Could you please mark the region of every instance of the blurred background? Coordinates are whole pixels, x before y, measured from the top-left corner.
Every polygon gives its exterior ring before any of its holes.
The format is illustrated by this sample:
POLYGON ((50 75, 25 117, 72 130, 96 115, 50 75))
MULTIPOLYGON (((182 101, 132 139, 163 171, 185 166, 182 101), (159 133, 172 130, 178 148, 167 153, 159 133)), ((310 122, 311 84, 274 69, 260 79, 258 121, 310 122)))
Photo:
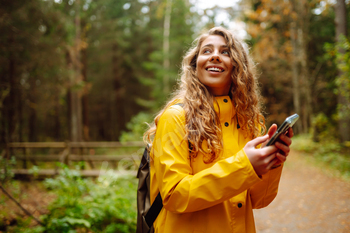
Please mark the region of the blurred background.
POLYGON ((60 158, 66 159, 66 154, 53 148, 67 149, 68 142, 110 142, 110 144, 68 144, 82 150, 73 152, 76 156, 73 164, 79 169, 100 169, 103 164, 95 165, 78 156, 103 154, 110 157, 100 157, 99 161, 113 159, 111 155, 133 155, 133 165, 124 160, 127 169, 135 170, 136 161, 141 152, 122 150, 105 151, 105 147, 119 148, 119 142, 140 142, 147 127, 146 122, 150 123, 176 87, 178 81, 182 58, 194 39, 203 32, 215 26, 223 26, 233 31, 235 35, 245 41, 256 64, 268 128, 273 123, 281 124, 287 116, 298 112, 300 119, 293 129, 297 135, 294 149, 306 153, 331 168, 345 180, 350 180, 350 0, 232 0, 218 1, 194 0, 1 0, 0 5, 0 160, 1 189, 6 186, 10 193, 1 192, 0 204, 6 207, 0 214, 0 232, 24 232, 27 226, 40 226, 29 232, 91 232, 134 232, 136 203, 130 194, 136 187, 135 180, 121 180, 114 177, 102 178, 94 185, 62 165, 50 165, 36 161, 50 154, 60 154, 60 158), (36 184, 36 189, 13 180, 16 174, 33 174, 29 181, 34 183, 41 168, 64 169, 59 179, 49 179, 36 184), (7 209, 18 208, 9 196, 25 200, 20 194, 29 193, 29 197, 37 195, 42 202, 39 206, 29 201, 26 206, 33 206, 34 216, 43 216, 39 222, 20 211, 13 213, 7 209), (81 212, 86 206, 87 193, 93 193, 96 197, 89 208, 89 213, 81 212), (71 197, 84 201, 71 209, 71 197), (124 203, 112 210, 107 208, 119 202, 124 203), (19 173, 18 168, 31 169, 28 173, 19 173), (65 198, 61 205, 57 204, 57 197, 65 198), (115 187, 106 193, 100 193, 108 187, 115 187), (56 190, 52 197, 47 190, 56 190), (120 201, 123 195, 132 198, 120 201), (107 225, 106 219, 117 224, 107 225), (22 144, 27 142, 52 144, 22 144), (96 210, 96 205, 106 208, 96 210), (100 200, 110 200, 104 204, 100 200))
MULTIPOLYGON (((268 125, 274 122, 280 123, 289 115, 296 112, 302 117, 295 130, 300 133, 325 131, 342 141, 350 141, 349 108, 349 44, 347 32, 349 28, 349 1, 343 1, 336 7, 337 1, 271 1, 222 1, 218 6, 210 1, 180 0, 98 0, 31 0, 25 1, 3 0, 1 4, 0 85, 0 140, 2 144, 7 142, 74 141, 109 141, 130 140, 124 132, 137 131, 138 126, 150 121, 175 88, 183 55, 197 36, 212 27, 221 25, 235 32, 237 36, 245 40, 257 65, 268 125)), ((142 140, 140 135, 132 135, 134 141, 142 140)))
MULTIPOLYGON (((183 55, 197 36, 212 27, 221 25, 234 31, 237 36, 245 40, 257 65, 265 107, 268 127, 272 122, 280 123, 289 115, 296 112, 302 117, 295 129, 297 133, 317 132, 316 139, 323 130, 342 141, 350 141, 349 118, 349 44, 347 32, 349 28, 349 1, 342 1, 343 5, 335 8, 337 1, 304 0, 296 1, 257 1, 220 1, 219 6, 211 1, 181 0, 67 0, 3 0, 1 4, 0 35, 0 140, 2 144, 7 142, 76 141, 109 141, 130 140, 126 132, 137 131, 139 125, 143 125, 141 131, 145 129, 144 121, 150 122, 175 87, 183 55)), ((132 141, 141 141, 140 135, 133 135, 132 141)))

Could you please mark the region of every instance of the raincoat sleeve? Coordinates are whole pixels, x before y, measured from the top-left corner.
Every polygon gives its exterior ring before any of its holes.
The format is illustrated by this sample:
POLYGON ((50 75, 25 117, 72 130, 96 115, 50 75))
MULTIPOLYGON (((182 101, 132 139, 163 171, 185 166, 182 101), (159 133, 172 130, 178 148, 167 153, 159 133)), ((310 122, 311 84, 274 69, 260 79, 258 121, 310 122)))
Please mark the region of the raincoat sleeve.
POLYGON ((226 200, 248 189, 255 184, 261 181, 255 172, 243 149, 236 154, 230 157, 214 163, 211 167, 194 174, 190 165, 188 142, 184 139, 185 133, 184 129, 185 121, 184 111, 179 108, 172 106, 163 113, 157 125, 157 130, 153 143, 151 155, 153 162, 155 171, 158 188, 163 200, 163 205, 167 210, 177 213, 193 212, 213 206, 226 200))
POLYGON ((283 166, 283 163, 282 165, 276 168, 271 170, 267 173, 263 175, 262 176, 262 181, 253 185, 250 189, 250 195, 252 203, 252 207, 253 209, 257 209, 262 208, 267 206, 273 201, 277 194, 278 190, 279 183, 283 166))

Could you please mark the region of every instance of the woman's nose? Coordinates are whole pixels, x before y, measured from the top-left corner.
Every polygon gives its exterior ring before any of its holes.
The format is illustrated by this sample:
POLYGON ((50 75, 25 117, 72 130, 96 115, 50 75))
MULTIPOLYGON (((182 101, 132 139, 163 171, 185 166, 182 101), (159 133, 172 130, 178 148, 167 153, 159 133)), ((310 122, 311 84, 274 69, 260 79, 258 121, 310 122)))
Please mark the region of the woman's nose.
POLYGON ((210 61, 214 61, 221 62, 221 58, 220 57, 217 53, 212 53, 214 54, 210 57, 210 61))

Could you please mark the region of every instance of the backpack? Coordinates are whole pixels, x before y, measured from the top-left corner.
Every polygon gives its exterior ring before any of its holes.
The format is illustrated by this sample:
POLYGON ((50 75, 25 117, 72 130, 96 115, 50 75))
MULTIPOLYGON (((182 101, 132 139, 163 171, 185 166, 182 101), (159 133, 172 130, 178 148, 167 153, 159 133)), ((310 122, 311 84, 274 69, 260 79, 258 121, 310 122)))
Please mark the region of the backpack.
POLYGON ((145 149, 142 157, 140 165, 138 170, 137 177, 139 180, 137 194, 137 207, 138 211, 137 218, 137 228, 136 233, 153 233, 154 231, 153 227, 153 223, 157 217, 163 207, 162 200, 160 193, 159 192, 155 200, 151 206, 150 201, 150 157, 149 155, 151 148, 150 144, 148 144, 145 149))
MULTIPOLYGON (((137 178, 139 179, 137 194, 137 211, 138 209, 137 218, 137 228, 136 233, 153 233, 154 231, 153 224, 155 220, 160 212, 163 206, 162 199, 159 192, 157 196, 152 204, 150 202, 150 154, 151 146, 152 145, 148 144, 145 149, 143 154, 137 174, 137 178)), ((179 105, 183 108, 183 103, 178 103, 174 105, 179 105)), ((192 146, 189 143, 190 151, 192 146)))

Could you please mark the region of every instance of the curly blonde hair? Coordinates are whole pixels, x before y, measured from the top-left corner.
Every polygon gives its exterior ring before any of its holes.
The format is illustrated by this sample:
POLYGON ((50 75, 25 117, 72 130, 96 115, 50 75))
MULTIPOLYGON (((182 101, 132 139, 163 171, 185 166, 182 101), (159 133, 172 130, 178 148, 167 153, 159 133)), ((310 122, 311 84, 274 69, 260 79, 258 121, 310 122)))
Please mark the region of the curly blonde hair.
POLYGON ((200 151, 205 154, 204 163, 212 163, 218 156, 223 148, 221 127, 218 114, 215 112, 214 107, 215 96, 209 92, 205 85, 201 83, 196 74, 196 65, 197 59, 202 42, 210 35, 218 35, 224 38, 230 50, 230 56, 233 64, 233 68, 231 76, 232 82, 229 95, 235 105, 237 118, 245 137, 253 138, 262 135, 266 132, 265 119, 262 113, 260 103, 260 94, 255 73, 255 66, 245 50, 242 42, 229 31, 221 27, 215 27, 200 36, 194 41, 194 46, 187 52, 182 61, 181 78, 178 90, 174 92, 173 97, 158 114, 155 118, 153 123, 144 135, 144 142, 152 143, 152 138, 155 134, 158 121, 165 110, 172 105, 178 100, 182 100, 185 113, 186 123, 185 128, 186 134, 185 138, 191 143, 190 157, 196 157, 200 151), (201 144, 206 140, 208 148, 205 152, 201 144))

